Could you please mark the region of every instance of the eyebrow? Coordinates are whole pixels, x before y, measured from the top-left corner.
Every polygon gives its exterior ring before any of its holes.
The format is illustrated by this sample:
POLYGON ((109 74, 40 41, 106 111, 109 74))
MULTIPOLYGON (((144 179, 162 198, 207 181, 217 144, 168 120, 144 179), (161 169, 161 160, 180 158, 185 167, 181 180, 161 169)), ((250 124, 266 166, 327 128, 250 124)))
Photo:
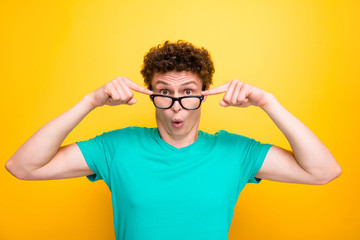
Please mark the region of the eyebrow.
MULTIPOLYGON (((183 86, 193 84, 197 85, 196 84, 196 82, 194 81, 188 81, 190 82, 186 82, 180 85, 183 86)), ((170 85, 165 81, 159 80, 155 85, 161 84, 168 85, 170 85)))

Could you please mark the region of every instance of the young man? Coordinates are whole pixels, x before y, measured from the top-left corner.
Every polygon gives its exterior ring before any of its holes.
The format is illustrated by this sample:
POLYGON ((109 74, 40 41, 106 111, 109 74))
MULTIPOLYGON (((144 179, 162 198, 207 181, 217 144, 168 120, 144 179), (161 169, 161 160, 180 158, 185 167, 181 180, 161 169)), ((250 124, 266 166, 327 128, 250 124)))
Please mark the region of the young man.
POLYGON ((246 183, 258 183, 263 179, 282 182, 309 184, 326 184, 340 175, 341 169, 331 153, 310 130, 284 108, 273 95, 258 88, 235 79, 215 88, 209 90, 214 70, 213 63, 207 50, 194 47, 191 43, 180 41, 173 43, 168 42, 153 48, 145 55, 142 74, 149 89, 144 88, 125 77, 118 77, 84 97, 78 104, 41 128, 22 145, 6 164, 6 169, 19 179, 28 180, 40 180, 69 178, 85 176, 91 181, 104 180, 112 193, 113 208, 116 240, 173 239, 227 239, 234 209, 238 196, 246 183), (279 147, 258 142, 253 139, 221 130, 214 134, 209 134, 198 130, 202 102, 211 95, 225 93, 219 105, 223 106, 246 107, 252 105, 262 108, 271 118, 288 140, 292 148, 292 152, 279 147), (157 128, 130 127, 106 132, 91 139, 60 147, 64 139, 77 124, 92 110, 105 104, 113 106, 121 104, 136 104, 132 90, 149 95, 156 108, 156 116, 157 128))

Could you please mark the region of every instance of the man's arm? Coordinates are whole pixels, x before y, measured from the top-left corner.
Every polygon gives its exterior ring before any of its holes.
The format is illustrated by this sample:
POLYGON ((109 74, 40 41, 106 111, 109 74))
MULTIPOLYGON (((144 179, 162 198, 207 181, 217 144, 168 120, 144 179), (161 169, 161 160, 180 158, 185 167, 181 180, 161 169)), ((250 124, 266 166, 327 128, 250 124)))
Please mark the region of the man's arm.
POLYGON ((228 106, 247 107, 252 105, 260 107, 265 111, 284 134, 292 148, 292 152, 276 146, 271 147, 260 170, 256 175, 256 177, 269 180, 294 183, 313 184, 324 184, 329 182, 341 174, 341 168, 327 148, 321 142, 305 125, 286 110, 276 99, 273 95, 258 88, 235 79, 232 81, 213 89, 202 92, 203 95, 211 95, 226 92, 219 105, 226 107, 228 106))
POLYGON ((269 100, 266 104, 261 107, 269 116, 286 137, 291 147, 293 153, 290 153, 283 149, 270 149, 263 171, 259 171, 259 176, 265 177, 269 174, 267 170, 267 166, 273 165, 277 166, 283 162, 278 159, 287 158, 293 158, 310 176, 314 176, 315 182, 321 184, 325 184, 341 175, 341 168, 333 156, 323 143, 316 137, 316 135, 299 120, 285 109, 276 99, 273 95, 270 95, 269 100))
POLYGON ((80 122, 87 114, 97 107, 107 104, 113 106, 121 104, 133 105, 136 101, 131 90, 134 90, 146 94, 151 94, 152 92, 132 82, 125 77, 118 77, 86 96, 82 100, 69 110, 49 122, 41 128, 22 145, 5 164, 6 169, 17 178, 25 180, 37 180, 54 179, 78 177, 93 174, 93 173, 86 163, 82 154, 76 143, 61 147, 60 146, 66 137, 80 122))
MULTIPOLYGON (((59 159, 65 157, 65 149, 69 149, 69 147, 64 147, 60 148, 60 146, 66 137, 72 130, 76 126, 77 126, 86 115, 95 108, 90 105, 89 96, 85 96, 82 100, 73 107, 61 115, 52 120, 46 124, 31 136, 13 155, 5 164, 6 169, 13 175, 18 178, 24 180, 29 180, 33 178, 32 173, 49 163, 53 159, 59 159)), ((86 165, 83 164, 84 172, 90 173, 89 168, 86 172, 86 165)), ((74 160, 78 159, 70 156, 69 160, 74 160)), ((74 155, 71 152, 66 155, 72 155, 74 155)), ((74 147, 70 148, 74 150, 74 147)), ((79 151, 81 155, 80 149, 79 151)))

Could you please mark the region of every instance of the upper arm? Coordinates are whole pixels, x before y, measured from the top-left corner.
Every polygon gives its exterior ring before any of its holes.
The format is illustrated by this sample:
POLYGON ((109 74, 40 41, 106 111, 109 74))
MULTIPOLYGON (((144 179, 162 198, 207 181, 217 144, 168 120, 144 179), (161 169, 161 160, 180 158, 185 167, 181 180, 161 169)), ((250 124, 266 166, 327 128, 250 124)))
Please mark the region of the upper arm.
POLYGON ((76 143, 60 147, 53 159, 43 166, 37 169, 32 171, 26 179, 27 180, 41 180, 62 179, 80 177, 90 175, 95 173, 89 168, 86 162, 82 153, 76 143))
POLYGON ((260 169, 256 175, 257 179, 258 178, 274 181, 291 183, 295 183, 317 185, 322 184, 326 182, 316 178, 304 170, 297 162, 292 152, 282 148, 276 146, 272 146, 269 150, 260 169))

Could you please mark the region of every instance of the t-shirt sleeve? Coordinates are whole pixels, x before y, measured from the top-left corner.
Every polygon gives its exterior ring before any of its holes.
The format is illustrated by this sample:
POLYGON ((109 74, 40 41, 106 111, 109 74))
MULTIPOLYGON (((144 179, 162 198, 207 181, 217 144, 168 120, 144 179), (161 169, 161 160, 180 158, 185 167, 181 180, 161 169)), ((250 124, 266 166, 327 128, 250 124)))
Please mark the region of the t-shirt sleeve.
POLYGON ((102 179, 107 183, 109 183, 109 172, 111 160, 111 155, 105 143, 106 142, 104 139, 106 132, 88 140, 76 142, 82 153, 89 167, 95 174, 85 176, 92 182, 102 179))
POLYGON ((252 138, 228 132, 224 130, 220 130, 218 133, 218 137, 220 138, 226 152, 229 156, 234 157, 236 166, 238 166, 240 171, 240 180, 242 184, 251 183, 260 183, 262 179, 254 176, 259 172, 262 165, 269 150, 272 146, 271 144, 263 143, 259 142, 252 138))
POLYGON ((268 144, 262 143, 251 138, 248 138, 248 141, 246 145, 246 156, 244 160, 245 173, 244 173, 247 178, 247 183, 256 183, 256 184, 260 183, 262 179, 260 178, 255 177, 262 165, 268 152, 272 145, 268 144))

